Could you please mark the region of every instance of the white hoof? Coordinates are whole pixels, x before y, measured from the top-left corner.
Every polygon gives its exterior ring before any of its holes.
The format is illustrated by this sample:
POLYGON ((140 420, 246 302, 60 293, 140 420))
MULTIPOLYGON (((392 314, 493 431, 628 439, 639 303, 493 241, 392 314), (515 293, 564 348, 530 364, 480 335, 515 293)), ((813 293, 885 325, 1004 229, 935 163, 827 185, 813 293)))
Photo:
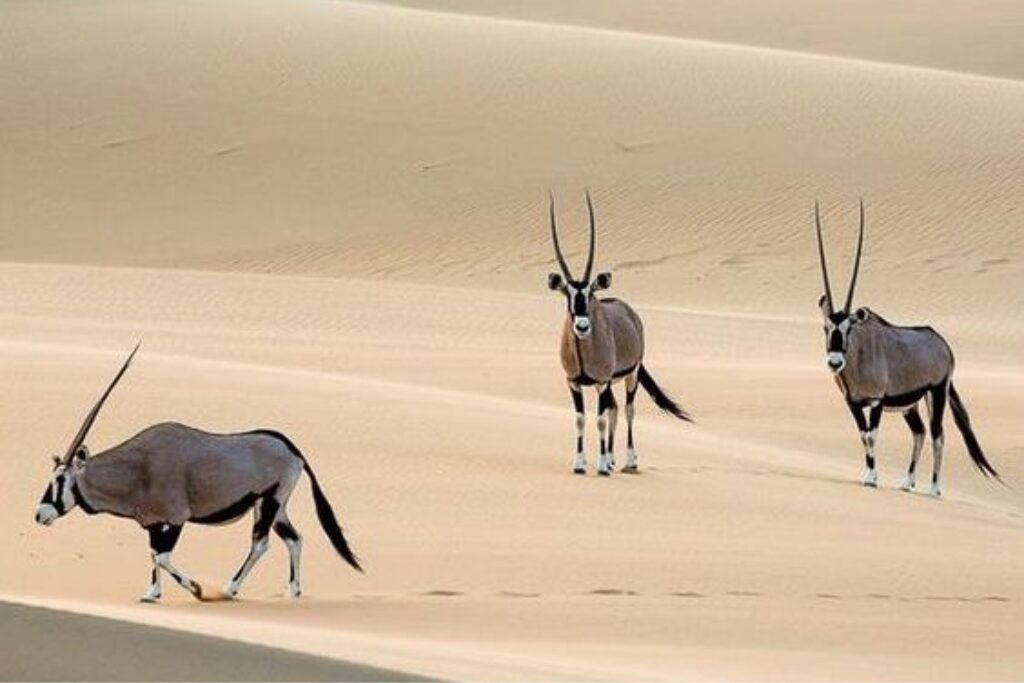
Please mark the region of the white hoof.
POLYGON ((870 469, 865 472, 862 481, 863 485, 868 487, 877 488, 878 484, 878 474, 876 469, 870 469))
POLYGON ((623 468, 623 471, 632 472, 636 472, 638 469, 638 457, 636 453, 632 448, 627 451, 627 458, 626 463, 623 468))
POLYGON ((598 474, 602 476, 611 476, 612 470, 611 459, 606 455, 600 456, 598 470, 598 474))
POLYGON ((233 599, 238 595, 239 587, 233 582, 229 582, 223 590, 223 594, 225 598, 229 599, 233 599))
POLYGON ((289 584, 289 598, 297 598, 301 596, 301 589, 298 583, 293 582, 289 584))
POLYGON ((162 596, 161 591, 152 589, 147 591, 144 595, 139 598, 140 602, 146 603, 150 603, 150 604, 159 602, 162 596))
POLYGON ((916 486, 916 479, 911 475, 907 475, 901 486, 902 491, 910 492, 914 490, 916 486))
POLYGON ((930 495, 936 498, 942 498, 942 491, 940 487, 936 484, 932 484, 930 491, 930 495))
POLYGON ((580 475, 585 475, 587 467, 586 456, 582 453, 577 453, 574 459, 573 466, 573 473, 580 475))

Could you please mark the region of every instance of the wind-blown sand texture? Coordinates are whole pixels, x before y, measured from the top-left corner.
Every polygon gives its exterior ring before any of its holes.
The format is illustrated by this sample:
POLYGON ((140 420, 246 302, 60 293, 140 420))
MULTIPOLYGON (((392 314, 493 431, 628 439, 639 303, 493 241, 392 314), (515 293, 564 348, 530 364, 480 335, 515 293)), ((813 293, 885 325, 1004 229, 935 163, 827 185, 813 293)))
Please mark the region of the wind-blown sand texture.
MULTIPOLYGON (((609 0, 583 4, 485 3, 463 16, 464 3, 420 3, 425 9, 344 2, 83 0, 59 5, 36 1, 0 4, 0 359, 5 508, 0 584, 5 599, 242 640, 425 675, 457 679, 1018 679, 1024 676, 1024 532, 1022 391, 1024 387, 1024 230, 1024 89, 1017 5, 914 2, 888 14, 869 2, 783 30, 807 3, 781 0, 749 17, 689 2, 663 22, 609 0), (235 603, 198 604, 166 581, 164 606, 135 606, 150 572, 145 533, 124 520, 75 513, 44 530, 31 521, 50 466, 136 337, 144 347, 87 440, 95 453, 158 421, 172 419, 219 432, 271 426, 290 435, 309 457, 368 571, 364 577, 342 565, 319 530, 305 482, 295 489, 290 516, 305 536, 303 599, 286 600, 287 556, 276 539, 235 603), (1010 487, 995 485, 975 473, 948 419, 944 501, 898 491, 911 441, 899 415, 883 418, 879 491, 858 485, 863 463, 856 431, 824 365, 811 202, 821 198, 835 284, 846 287, 860 195, 867 204, 867 243, 857 300, 899 323, 932 323, 950 340, 957 355, 957 382, 986 451, 1010 487), (692 427, 657 414, 646 397, 638 399, 639 476, 572 477, 573 419, 556 352, 564 303, 544 287, 553 263, 546 220, 547 188, 557 192, 564 243, 574 264, 584 257, 584 186, 592 189, 598 213, 598 268, 615 272, 611 294, 633 302, 646 321, 649 370, 699 421, 692 427), (928 42, 900 41, 910 17, 927 29, 928 42)), ((219 528, 187 527, 174 562, 211 586, 222 586, 247 551, 248 523, 219 528)))

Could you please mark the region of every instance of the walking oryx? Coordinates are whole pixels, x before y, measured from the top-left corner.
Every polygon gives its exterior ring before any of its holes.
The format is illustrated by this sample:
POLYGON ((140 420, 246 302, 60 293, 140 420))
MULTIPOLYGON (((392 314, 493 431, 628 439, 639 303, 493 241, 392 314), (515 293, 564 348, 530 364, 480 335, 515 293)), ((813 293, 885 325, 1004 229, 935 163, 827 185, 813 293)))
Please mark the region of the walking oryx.
POLYGON ((923 397, 929 410, 934 461, 931 488, 931 495, 941 496, 941 470, 944 444, 943 417, 948 397, 955 422, 962 435, 973 463, 986 476, 999 477, 986 458, 973 432, 967 411, 953 384, 954 358, 947 342, 931 326, 903 327, 893 325, 868 308, 851 309, 861 260, 864 228, 864 206, 861 200, 859 234, 853 272, 843 309, 836 311, 830 286, 823 243, 819 206, 815 203, 816 232, 825 292, 818 302, 824 317, 827 364, 857 424, 865 450, 866 470, 863 480, 864 485, 874 487, 878 484, 875 456, 878 428, 883 410, 902 412, 913 435, 913 446, 908 470, 902 488, 908 491, 915 487, 917 462, 924 442, 925 430, 917 405, 923 397))
POLYGON ((660 389, 643 365, 644 333, 641 319, 629 305, 615 298, 598 298, 595 293, 611 285, 611 273, 601 273, 591 280, 596 238, 593 206, 588 190, 586 197, 589 219, 589 252, 582 278, 574 279, 560 249, 556 225, 554 196, 550 194, 550 214, 551 232, 556 258, 562 273, 551 273, 548 278, 548 287, 566 296, 567 312, 561 338, 560 354, 576 413, 576 451, 573 467, 575 474, 585 474, 587 465, 583 445, 585 418, 582 386, 594 386, 598 395, 597 425, 600 438, 599 475, 609 476, 614 468, 614 444, 618 407, 612 389, 613 383, 623 379, 626 385, 627 457, 623 472, 637 472, 638 465, 633 436, 634 401, 639 383, 651 396, 658 407, 683 420, 691 421, 686 412, 660 389))
POLYGON ((107 513, 136 520, 149 534, 153 566, 150 587, 141 600, 153 603, 161 597, 160 568, 198 599, 204 599, 201 586, 171 565, 170 556, 185 523, 224 524, 237 520, 252 508, 256 512, 249 554, 224 591, 233 598, 249 572, 267 549, 270 530, 274 530, 287 545, 290 557, 289 595, 296 598, 300 593, 299 567, 302 539, 287 517, 286 504, 303 470, 309 475, 318 519, 339 555, 355 569, 362 571, 309 464, 292 442, 282 434, 265 430, 226 435, 211 434, 176 423, 160 423, 146 429, 117 446, 91 457, 83 442, 106 399, 125 372, 138 349, 137 345, 84 421, 64 456, 55 460, 52 476, 36 511, 36 522, 47 526, 77 505, 88 514, 107 513))

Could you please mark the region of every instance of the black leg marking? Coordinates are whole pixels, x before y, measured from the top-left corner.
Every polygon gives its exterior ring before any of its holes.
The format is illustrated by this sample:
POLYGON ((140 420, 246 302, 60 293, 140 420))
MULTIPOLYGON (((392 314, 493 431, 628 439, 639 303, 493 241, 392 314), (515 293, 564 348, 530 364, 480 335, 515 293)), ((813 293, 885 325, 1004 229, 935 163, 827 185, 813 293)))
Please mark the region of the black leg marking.
POLYGON ((252 547, 246 559, 233 577, 232 582, 236 583, 241 580, 261 553, 257 548, 258 544, 267 540, 274 520, 280 507, 280 503, 272 497, 265 497, 258 500, 257 505, 257 511, 252 532, 252 547))
POLYGON ((917 464, 917 457, 919 454, 919 445, 926 432, 925 427, 920 415, 918 408, 916 406, 911 408, 904 413, 904 418, 908 426, 912 433, 914 441, 914 447, 911 460, 908 469, 908 473, 912 478, 915 473, 917 464))
POLYGON ((934 461, 932 479, 932 496, 942 496, 940 481, 943 455, 944 437, 943 421, 948 395, 948 383, 944 382, 933 388, 930 395, 931 399, 930 406, 931 410, 930 421, 930 428, 932 439, 934 461))
POLYGON ((627 426, 627 446, 630 450, 634 449, 633 424, 633 419, 634 401, 639 387, 639 383, 634 383, 632 389, 629 388, 627 383, 626 402, 627 426))
POLYGON ((932 439, 935 440, 943 436, 943 420, 947 397, 946 385, 944 384, 933 389, 932 394, 930 428, 932 439))
POLYGON ((150 547, 153 552, 158 554, 169 553, 173 550, 180 537, 183 527, 179 525, 174 525, 159 523, 147 527, 150 541, 150 547))
POLYGON ((874 454, 874 449, 877 437, 878 429, 883 410, 883 406, 880 402, 879 404, 871 408, 869 414, 869 426, 867 439, 866 462, 867 468, 874 471, 876 464, 874 454))
POLYGON ((585 404, 583 395, 578 385, 570 384, 569 387, 575 410, 575 420, 577 433, 576 442, 576 455, 574 463, 574 474, 585 474, 585 467, 582 463, 582 455, 584 451, 585 404))
MULTIPOLYGON (((598 417, 607 419, 607 413, 611 410, 617 407, 610 382, 599 395, 598 406, 598 417)), ((612 449, 611 434, 610 428, 607 432, 607 440, 602 439, 601 446, 601 454, 611 453, 612 449)), ((607 430, 611 425, 606 425, 607 430)))
MULTIPOLYGON (((300 542, 301 538, 298 532, 288 520, 282 520, 280 519, 273 524, 273 529, 281 539, 287 543, 294 542, 300 542)), ((297 569, 294 562, 290 560, 289 567, 289 583, 294 583, 296 579, 297 569)))
POLYGON ((859 406, 852 403, 847 403, 848 407, 856 422, 859 432, 866 432, 868 428, 867 422, 864 416, 863 409, 859 406))

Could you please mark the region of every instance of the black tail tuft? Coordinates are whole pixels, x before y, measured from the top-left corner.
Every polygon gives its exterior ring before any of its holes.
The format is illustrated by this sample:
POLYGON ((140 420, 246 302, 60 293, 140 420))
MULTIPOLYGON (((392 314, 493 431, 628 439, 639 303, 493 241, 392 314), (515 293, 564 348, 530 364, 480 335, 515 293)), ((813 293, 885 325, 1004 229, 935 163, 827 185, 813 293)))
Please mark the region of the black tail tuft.
POLYGON ((320 486, 318 481, 307 460, 294 443, 286 436, 277 431, 262 429, 247 433, 252 434, 260 434, 273 437, 284 443, 293 454, 302 461, 304 470, 310 479, 317 516, 325 533, 340 556, 355 569, 361 572, 364 571, 355 555, 347 543, 342 530, 337 520, 333 509, 320 486))
POLYGON ((334 547, 341 557, 356 570, 364 572, 357 558, 349 546, 335 515, 333 509, 322 490, 316 477, 305 458, 303 458, 303 467, 310 479, 317 515, 323 529, 334 547))
POLYGON ((966 408, 952 383, 950 383, 950 403, 955 423, 961 433, 968 451, 973 463, 986 477, 991 476, 1001 481, 997 472, 987 460, 977 439, 972 429, 966 408))
POLYGON ((642 363, 639 368, 638 375, 639 381, 641 385, 648 393, 659 408, 684 421, 693 422, 693 421, 686 411, 662 390, 647 371, 642 363))

